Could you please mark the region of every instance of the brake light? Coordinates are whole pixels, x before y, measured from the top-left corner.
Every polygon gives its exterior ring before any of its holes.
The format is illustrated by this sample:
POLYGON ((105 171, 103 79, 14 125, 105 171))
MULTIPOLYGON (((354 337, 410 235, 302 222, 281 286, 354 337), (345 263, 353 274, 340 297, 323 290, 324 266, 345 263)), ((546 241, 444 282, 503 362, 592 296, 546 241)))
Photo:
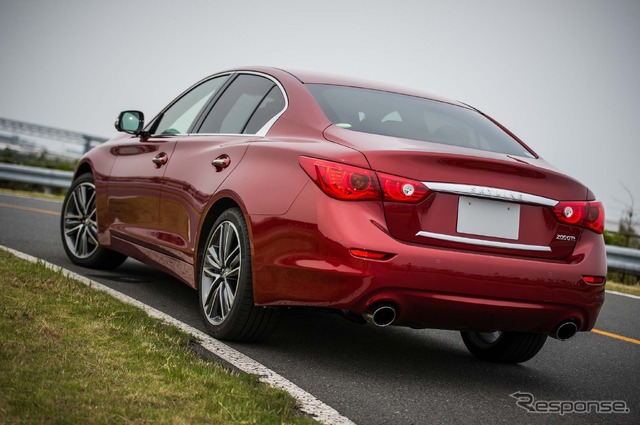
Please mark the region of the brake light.
POLYGON ((553 208, 553 212, 556 218, 559 222, 577 226, 593 230, 597 233, 603 233, 605 219, 604 208, 601 202, 597 201, 574 201, 570 202, 560 202, 553 208))
POLYGON ((373 171, 353 166, 317 159, 305 157, 300 157, 299 162, 302 167, 305 171, 325 194, 334 198, 344 200, 381 200, 380 191, 377 179, 373 171))
POLYGON ((383 199, 387 201, 416 203, 424 199, 429 192, 428 188, 420 182, 381 173, 378 174, 383 192, 383 199))
POLYGON ((381 200, 394 202, 417 203, 426 197, 430 192, 426 186, 418 181, 381 173, 377 173, 372 170, 330 161, 306 157, 300 157, 299 161, 301 166, 323 192, 333 198, 344 200, 381 200))

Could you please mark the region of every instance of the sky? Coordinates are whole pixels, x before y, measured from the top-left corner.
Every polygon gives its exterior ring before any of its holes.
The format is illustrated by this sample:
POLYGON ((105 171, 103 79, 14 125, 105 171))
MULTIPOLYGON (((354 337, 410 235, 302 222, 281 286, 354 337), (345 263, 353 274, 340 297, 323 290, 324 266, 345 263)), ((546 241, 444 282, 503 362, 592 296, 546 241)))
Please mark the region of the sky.
POLYGON ((497 119, 553 165, 587 185, 605 205, 608 229, 615 230, 622 212, 633 205, 637 218, 640 211, 640 0, 546 0, 532 1, 510 0, 368 0, 173 1, 157 0, 0 0, 0 116, 105 137, 116 135, 113 123, 120 110, 140 109, 150 118, 188 86, 211 74, 237 66, 262 65, 324 72, 392 83, 466 102, 497 119))

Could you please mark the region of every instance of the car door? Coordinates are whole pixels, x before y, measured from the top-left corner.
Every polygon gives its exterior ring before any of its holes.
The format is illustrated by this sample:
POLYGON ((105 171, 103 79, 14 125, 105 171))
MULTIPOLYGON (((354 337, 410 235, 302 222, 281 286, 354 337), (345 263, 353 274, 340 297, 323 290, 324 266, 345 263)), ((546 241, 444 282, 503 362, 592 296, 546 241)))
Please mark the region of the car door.
POLYGON ((196 125, 195 133, 182 138, 178 141, 164 175, 160 209, 160 239, 163 246, 173 255, 189 263, 193 262, 198 229, 201 218, 211 199, 220 185, 233 171, 242 159, 250 144, 261 137, 275 120, 285 109, 286 103, 284 92, 276 81, 265 75, 239 73, 196 125))
POLYGON ((139 244, 157 244, 159 213, 162 178, 171 159, 177 141, 184 137, 201 112, 227 80, 230 75, 223 75, 202 82, 187 91, 161 112, 141 135, 125 139, 110 151, 116 157, 108 185, 109 219, 113 236, 139 244))

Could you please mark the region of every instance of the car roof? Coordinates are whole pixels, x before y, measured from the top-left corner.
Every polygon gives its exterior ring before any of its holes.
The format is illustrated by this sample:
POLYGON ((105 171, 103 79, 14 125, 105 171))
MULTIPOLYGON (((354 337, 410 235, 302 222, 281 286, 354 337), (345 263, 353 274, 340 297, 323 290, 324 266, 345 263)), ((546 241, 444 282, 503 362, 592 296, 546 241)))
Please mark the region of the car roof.
POLYGON ((402 94, 435 100, 469 108, 469 106, 461 102, 410 88, 368 80, 325 73, 305 70, 291 69, 286 69, 271 67, 253 66, 251 67, 243 67, 226 71, 229 72, 240 72, 244 71, 263 72, 279 79, 283 73, 294 77, 303 84, 323 84, 370 89, 402 94))

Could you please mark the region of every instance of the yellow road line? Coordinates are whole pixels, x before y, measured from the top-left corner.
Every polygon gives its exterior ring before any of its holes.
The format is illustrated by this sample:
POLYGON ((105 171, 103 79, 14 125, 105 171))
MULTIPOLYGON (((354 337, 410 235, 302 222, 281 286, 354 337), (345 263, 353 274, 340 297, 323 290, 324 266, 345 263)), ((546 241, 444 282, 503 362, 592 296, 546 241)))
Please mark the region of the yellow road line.
POLYGON ((596 329, 592 329, 592 331, 591 332, 606 336, 624 341, 640 345, 640 340, 635 339, 626 337, 612 333, 596 329))
POLYGON ((58 212, 53 211, 34 208, 22 206, 14 205, 10 204, 0 203, 0 207, 2 207, 16 209, 27 211, 40 213, 58 216, 61 214, 58 212))

